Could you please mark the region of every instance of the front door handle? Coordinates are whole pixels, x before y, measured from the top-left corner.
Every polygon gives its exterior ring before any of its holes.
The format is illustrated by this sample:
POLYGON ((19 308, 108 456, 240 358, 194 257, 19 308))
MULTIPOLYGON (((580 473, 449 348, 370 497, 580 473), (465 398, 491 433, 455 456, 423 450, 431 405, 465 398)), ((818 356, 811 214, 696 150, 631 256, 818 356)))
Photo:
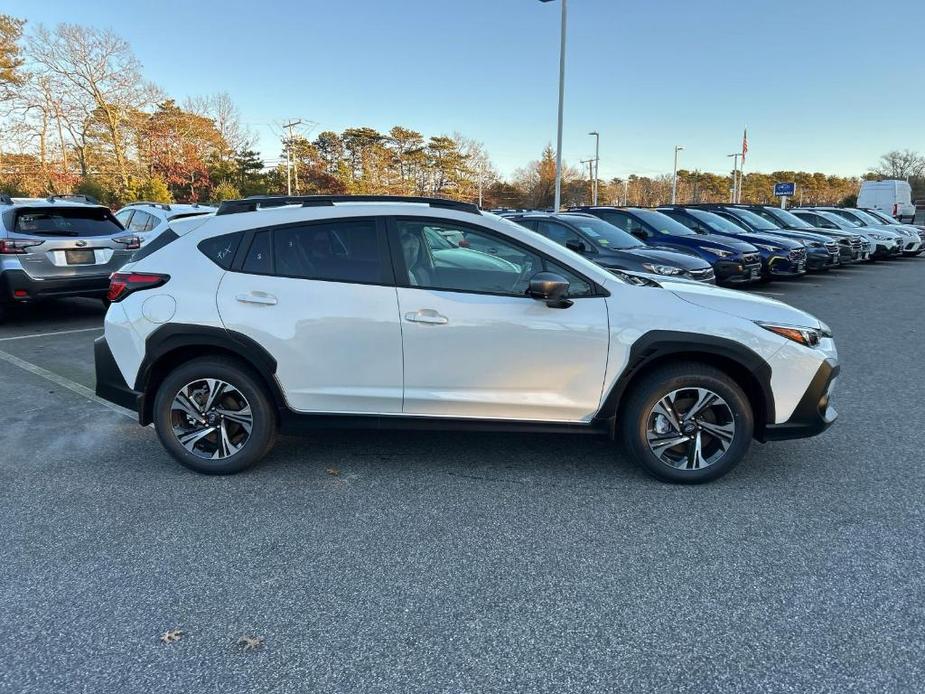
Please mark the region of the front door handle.
POLYGON ((416 312, 409 312, 405 314, 405 321, 437 325, 443 325, 449 322, 447 317, 440 314, 436 311, 432 309, 423 309, 416 312))
POLYGON ((262 292, 252 292, 245 294, 239 294, 235 297, 238 302, 262 305, 277 305, 277 298, 270 294, 262 292))

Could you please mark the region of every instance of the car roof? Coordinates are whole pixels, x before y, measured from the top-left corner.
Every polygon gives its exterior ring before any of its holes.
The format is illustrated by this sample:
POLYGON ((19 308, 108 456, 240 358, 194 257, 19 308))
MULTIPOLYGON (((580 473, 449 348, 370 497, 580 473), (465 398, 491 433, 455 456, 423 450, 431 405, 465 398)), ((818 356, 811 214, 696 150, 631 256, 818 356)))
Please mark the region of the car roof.
POLYGON ((0 198, 0 205, 19 207, 39 208, 43 207, 54 208, 104 208, 108 209, 107 206, 100 204, 91 198, 84 200, 79 200, 74 198, 62 196, 52 196, 45 198, 0 198))

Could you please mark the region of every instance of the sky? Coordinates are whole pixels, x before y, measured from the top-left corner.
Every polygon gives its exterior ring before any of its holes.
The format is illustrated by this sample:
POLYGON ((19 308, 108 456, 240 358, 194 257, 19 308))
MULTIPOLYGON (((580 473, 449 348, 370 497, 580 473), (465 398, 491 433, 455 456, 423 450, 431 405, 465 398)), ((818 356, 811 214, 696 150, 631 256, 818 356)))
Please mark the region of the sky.
MULTIPOLYGON (((805 0, 777 4, 760 0, 568 0, 563 158, 573 166, 594 154, 593 129, 600 132, 600 178, 671 173, 674 145, 684 146, 679 167, 723 173, 732 169, 727 154, 740 150, 743 130, 748 127, 747 171, 804 170, 859 176, 891 149, 925 150, 925 1, 805 0)), ((111 29, 127 40, 144 66, 145 75, 181 103, 186 97, 227 91, 238 105, 266 160, 279 157, 280 123, 294 117, 309 123, 304 134, 366 125, 384 131, 398 124, 429 135, 459 133, 483 142, 497 168, 505 176, 539 156, 545 144, 555 143, 561 5, 537 0, 262 0, 107 1, 99 0, 4 0, 2 11, 48 27, 64 21, 111 29)))

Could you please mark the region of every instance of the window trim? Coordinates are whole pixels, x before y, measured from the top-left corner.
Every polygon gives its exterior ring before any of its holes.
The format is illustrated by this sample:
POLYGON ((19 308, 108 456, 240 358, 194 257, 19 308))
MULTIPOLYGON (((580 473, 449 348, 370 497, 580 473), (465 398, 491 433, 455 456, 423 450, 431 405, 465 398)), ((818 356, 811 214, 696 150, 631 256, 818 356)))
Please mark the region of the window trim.
POLYGON ((385 218, 388 238, 394 269, 395 287, 488 296, 496 296, 537 301, 534 297, 503 292, 482 291, 436 287, 415 286, 410 284, 408 273, 398 236, 397 222, 419 222, 423 224, 450 224, 472 229, 472 231, 493 236, 520 249, 538 256, 544 264, 548 262, 563 266, 568 271, 587 283, 592 289, 592 295, 580 297, 568 297, 573 301, 607 297, 611 294, 598 283, 566 263, 534 247, 528 245, 488 227, 452 219, 435 217, 391 215, 385 218))
POLYGON ((249 275, 317 282, 327 282, 368 286, 395 286, 395 275, 383 216, 365 215, 363 216, 335 217, 320 219, 306 220, 253 228, 246 230, 232 264, 228 271, 249 275), (372 222, 375 227, 379 257, 383 280, 376 282, 365 282, 341 279, 314 278, 276 273, 276 231, 288 229, 356 222, 372 222), (271 272, 248 272, 242 269, 256 234, 264 231, 269 232, 271 253, 271 272))

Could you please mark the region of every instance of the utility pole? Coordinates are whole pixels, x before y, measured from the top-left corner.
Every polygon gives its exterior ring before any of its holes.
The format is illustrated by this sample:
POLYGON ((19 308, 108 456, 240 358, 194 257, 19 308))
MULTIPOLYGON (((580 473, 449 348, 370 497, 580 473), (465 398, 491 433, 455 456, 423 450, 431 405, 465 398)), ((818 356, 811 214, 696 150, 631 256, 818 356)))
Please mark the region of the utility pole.
POLYGON ((675 206, 677 198, 678 168, 678 153, 685 148, 682 146, 674 146, 674 168, 672 186, 671 204, 675 206))
POLYGON ((596 138, 594 162, 594 172, 592 194, 592 205, 597 206, 598 204, 599 178, 599 146, 600 136, 598 131, 593 131, 588 134, 596 138))
MULTIPOLYGON (((560 0, 561 7, 560 34, 559 77, 557 137, 556 164, 554 211, 558 214, 561 204, 562 160, 563 125, 566 44, 567 28, 567 0, 560 0)), ((540 0, 540 2, 549 2, 552 0, 540 0)))
POLYGON ((287 194, 292 196, 292 178, 294 178, 296 194, 299 195, 299 185, 296 159, 292 157, 291 152, 293 141, 293 127, 303 124, 301 120, 292 120, 287 123, 283 124, 284 128, 288 129, 289 135, 286 146, 287 160, 287 194), (290 167, 292 170, 292 176, 290 176, 290 167))
MULTIPOLYGON (((583 164, 587 163, 589 167, 589 183, 590 193, 592 200, 596 199, 595 183, 594 178, 594 163, 596 159, 592 158, 587 160, 581 160, 582 165, 583 164)), ((596 202, 591 203, 596 205, 596 202)))
POLYGON ((628 178, 623 180, 623 207, 628 206, 628 178))
POLYGON ((738 161, 741 153, 737 152, 726 156, 734 158, 734 164, 733 183, 731 199, 731 203, 736 203, 737 199, 738 183, 738 161))

